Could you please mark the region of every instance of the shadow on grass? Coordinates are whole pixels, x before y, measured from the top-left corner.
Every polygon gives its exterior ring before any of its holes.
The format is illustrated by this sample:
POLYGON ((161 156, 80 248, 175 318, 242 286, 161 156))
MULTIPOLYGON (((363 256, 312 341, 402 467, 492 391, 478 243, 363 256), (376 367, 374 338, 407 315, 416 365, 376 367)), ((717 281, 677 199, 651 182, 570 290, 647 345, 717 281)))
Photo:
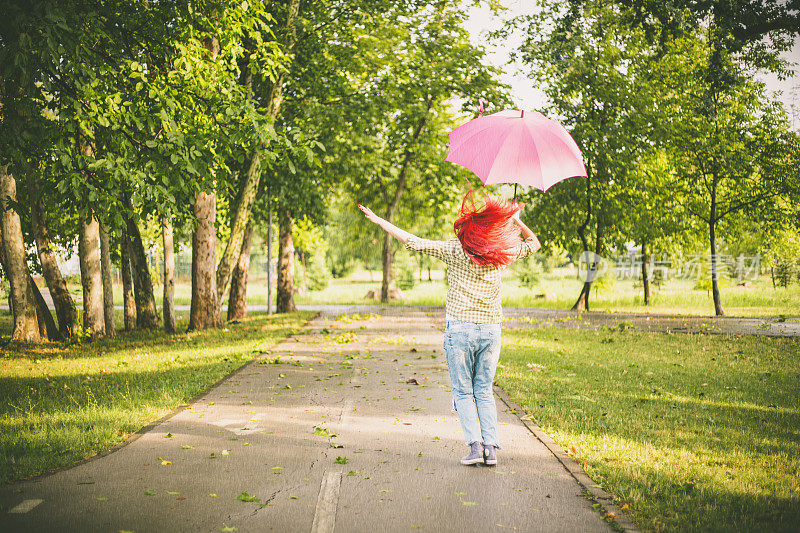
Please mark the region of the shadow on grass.
MULTIPOLYGON (((115 338, 106 337, 90 341, 49 342, 23 345, 7 344, 0 353, 4 359, 45 359, 60 358, 69 359, 110 355, 127 350, 151 346, 161 347, 165 350, 174 349, 175 345, 197 346, 218 341, 241 341, 249 337, 290 326, 289 334, 300 330, 292 318, 298 314, 270 314, 253 312, 239 324, 228 324, 220 328, 191 332, 186 331, 188 320, 178 321, 178 333, 169 335, 161 329, 125 331, 118 330, 115 338)), ((4 334, 0 339, 5 342, 9 340, 11 321, 6 319, 8 327, 0 319, 0 329, 4 334)), ((314 313, 300 313, 309 319, 314 313)))
POLYGON ((504 331, 506 346, 497 381, 535 420, 582 463, 589 474, 620 501, 631 505, 631 515, 641 527, 657 530, 795 530, 800 522, 800 489, 796 478, 800 469, 800 421, 797 340, 720 336, 677 336, 639 332, 601 332, 546 328, 504 331))
POLYGON ((71 347, 43 346, 7 353, 1 358, 5 373, 0 378, 0 441, 0 482, 4 483, 50 470, 85 458, 113 446, 135 431, 196 395, 236 369, 282 338, 298 329, 312 314, 300 313, 295 315, 257 316, 225 330, 206 331, 169 337, 159 332, 148 332, 71 347))

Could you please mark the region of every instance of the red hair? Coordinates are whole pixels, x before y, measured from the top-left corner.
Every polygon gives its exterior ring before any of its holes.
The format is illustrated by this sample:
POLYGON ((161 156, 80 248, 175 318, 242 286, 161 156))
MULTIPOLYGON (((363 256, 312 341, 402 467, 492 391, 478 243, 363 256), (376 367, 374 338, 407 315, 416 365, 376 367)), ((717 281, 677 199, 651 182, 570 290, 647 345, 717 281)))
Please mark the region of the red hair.
POLYGON ((506 266, 516 258, 516 248, 521 242, 519 231, 511 219, 521 209, 516 201, 506 202, 501 202, 486 195, 478 201, 474 198, 474 190, 469 190, 464 197, 458 218, 454 224, 454 231, 464 250, 477 265, 492 265, 496 267, 506 266))

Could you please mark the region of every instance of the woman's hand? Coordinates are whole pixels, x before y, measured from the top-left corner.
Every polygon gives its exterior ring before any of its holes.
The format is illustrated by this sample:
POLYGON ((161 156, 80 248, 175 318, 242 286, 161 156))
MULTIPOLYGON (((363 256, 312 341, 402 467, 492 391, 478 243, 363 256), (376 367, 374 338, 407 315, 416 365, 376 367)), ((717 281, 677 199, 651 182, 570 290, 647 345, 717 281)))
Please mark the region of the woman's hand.
POLYGON ((378 223, 379 220, 381 220, 370 208, 363 206, 360 203, 358 206, 364 214, 368 220, 374 223, 378 223))

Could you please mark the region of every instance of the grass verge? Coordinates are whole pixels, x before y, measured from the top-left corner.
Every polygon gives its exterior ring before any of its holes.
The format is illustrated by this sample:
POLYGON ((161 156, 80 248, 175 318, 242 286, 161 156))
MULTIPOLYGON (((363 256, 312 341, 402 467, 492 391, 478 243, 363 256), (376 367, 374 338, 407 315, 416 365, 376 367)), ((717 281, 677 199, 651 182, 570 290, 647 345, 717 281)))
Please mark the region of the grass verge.
POLYGON ((3 350, 0 354, 0 458, 0 482, 4 483, 55 469, 92 456, 117 444, 148 423, 168 413, 251 359, 261 350, 268 348, 304 325, 313 313, 296 313, 270 316, 255 314, 241 323, 220 329, 169 336, 160 331, 120 333, 119 337, 82 345, 49 344, 17 350, 3 350))
POLYGON ((800 517, 800 340, 742 336, 669 334, 611 330, 592 331, 544 328, 504 330, 504 350, 496 380, 521 407, 584 467, 587 473, 616 499, 640 528, 655 531, 796 531, 800 517))

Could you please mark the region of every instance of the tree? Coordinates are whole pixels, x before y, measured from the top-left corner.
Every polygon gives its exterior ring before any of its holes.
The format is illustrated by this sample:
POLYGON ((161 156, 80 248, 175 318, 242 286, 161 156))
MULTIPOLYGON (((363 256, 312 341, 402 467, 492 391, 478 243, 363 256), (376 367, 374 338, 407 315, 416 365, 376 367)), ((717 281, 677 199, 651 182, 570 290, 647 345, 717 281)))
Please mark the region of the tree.
POLYGON ((785 74, 787 67, 778 55, 792 46, 793 39, 800 33, 800 17, 797 2, 774 3, 757 0, 731 0, 727 2, 679 0, 667 6, 648 0, 633 1, 632 22, 659 36, 665 64, 661 71, 661 85, 671 88, 667 115, 678 118, 672 130, 681 176, 691 182, 689 212, 705 225, 710 250, 712 295, 716 316, 724 315, 720 294, 717 245, 718 231, 739 212, 753 213, 770 209, 781 190, 773 180, 771 171, 785 156, 787 141, 780 139, 787 128, 779 106, 766 100, 762 85, 752 79, 752 73, 759 70, 785 74))
POLYGON ((42 200, 38 185, 39 180, 38 169, 31 169, 28 173, 28 186, 31 217, 31 224, 35 239, 40 264, 54 304, 61 338, 65 340, 74 338, 78 332, 77 314, 74 301, 69 293, 65 282, 58 265, 51 241, 49 225, 46 212, 43 207, 42 200))
MULTIPOLYGON (((406 191, 421 186, 439 188, 435 181, 452 181, 453 172, 435 174, 426 172, 431 161, 444 159, 448 132, 454 125, 452 99, 466 99, 470 108, 480 94, 498 106, 507 101, 493 78, 495 70, 482 66, 483 51, 469 43, 468 35, 461 25, 464 16, 459 3, 441 0, 432 6, 403 6, 386 13, 377 40, 369 42, 370 48, 364 54, 369 62, 360 77, 366 79, 358 99, 353 99, 348 117, 353 123, 352 137, 347 155, 352 168, 350 192, 364 203, 374 203, 373 198, 380 198, 384 218, 391 222, 394 218, 406 191), (362 162, 352 162, 353 158, 363 158, 362 162)), ((386 233, 383 238, 381 301, 388 301, 394 251, 391 237, 386 233)))
POLYGON ((232 275, 231 286, 229 298, 227 318, 229 321, 234 320, 241 320, 247 316, 246 295, 247 297, 247 282, 250 262, 253 231, 253 221, 251 220, 246 227, 243 238, 240 253, 232 275))
POLYGON ((168 333, 176 333, 176 327, 174 301, 174 285, 175 263, 173 226, 170 217, 164 217, 161 224, 162 230, 162 239, 164 251, 163 284, 163 301, 162 308, 164 323, 164 330, 168 333))
POLYGON ((92 338, 105 336, 105 329, 100 259, 100 247, 99 224, 96 218, 92 217, 81 221, 79 232, 79 254, 83 300, 83 327, 92 338))
POLYGON ((11 299, 14 322, 11 340, 19 342, 37 342, 41 341, 41 335, 32 286, 29 281, 30 277, 26 260, 25 247, 23 239, 20 218, 15 206, 16 200, 16 179, 8 172, 10 164, 0 162, 0 201, 2 209, 0 216, 0 228, 2 232, 2 242, 3 268, 9 280, 11 289, 11 299))
POLYGON ((646 132, 652 128, 652 123, 639 118, 651 103, 652 96, 639 78, 650 52, 642 31, 630 32, 622 23, 624 18, 613 2, 601 0, 582 1, 576 0, 565 5, 561 2, 546 2, 539 13, 523 17, 512 22, 512 27, 521 27, 525 33, 525 39, 518 54, 536 80, 543 84, 550 103, 547 112, 561 118, 583 152, 587 173, 586 178, 573 178, 558 184, 545 193, 532 192, 525 197, 534 206, 526 215, 530 221, 543 220, 548 222, 540 230, 543 242, 552 241, 571 251, 574 260, 582 256, 588 264, 581 291, 572 309, 589 311, 591 287, 599 266, 595 260, 607 250, 622 246, 625 240, 628 211, 631 207, 629 191, 637 176, 631 172, 644 154, 651 150, 646 132))
POLYGON ((116 336, 116 330, 114 314, 113 289, 111 273, 111 259, 110 238, 108 230, 103 223, 99 227, 100 246, 101 268, 101 274, 103 293, 104 326, 106 336, 112 337, 116 336))
MULTIPOLYGON (((249 163, 238 197, 235 210, 231 214, 231 229, 230 236, 217 269, 217 287, 218 295, 221 300, 231 278, 231 266, 236 256, 240 255, 251 215, 251 210, 259 185, 262 173, 262 147, 263 143, 260 139, 248 159, 249 163)), ((283 93, 289 65, 282 64, 275 78, 265 85, 266 98, 264 103, 268 118, 274 122, 280 113, 284 97, 283 93)), ((290 54, 296 41, 296 21, 301 0, 288 0, 285 7, 285 25, 282 40, 284 54, 290 54)), ((252 72, 248 72, 245 76, 247 88, 252 89, 252 72)), ((265 77, 269 73, 263 72, 261 77, 265 77)))

